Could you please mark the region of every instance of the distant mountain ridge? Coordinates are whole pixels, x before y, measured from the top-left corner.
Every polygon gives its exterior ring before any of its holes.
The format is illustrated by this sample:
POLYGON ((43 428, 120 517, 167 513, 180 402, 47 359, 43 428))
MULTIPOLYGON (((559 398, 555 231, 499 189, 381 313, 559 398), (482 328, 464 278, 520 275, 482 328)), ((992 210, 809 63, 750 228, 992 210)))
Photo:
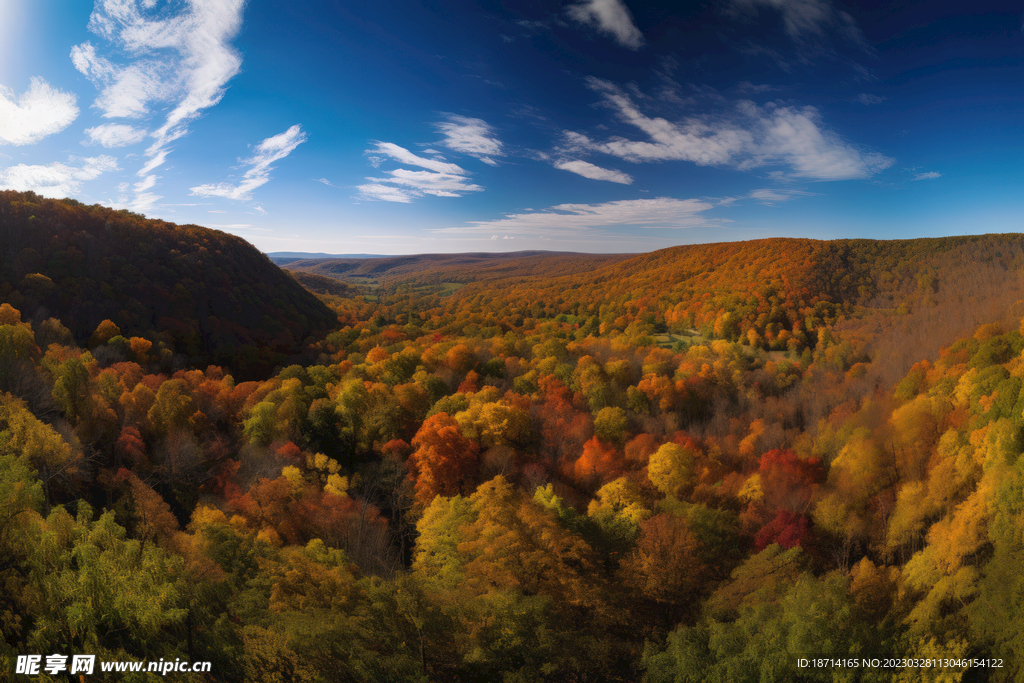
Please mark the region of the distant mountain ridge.
POLYGON ((391 255, 365 254, 334 254, 318 253, 296 252, 269 252, 265 254, 276 264, 281 265, 288 263, 295 260, 322 259, 336 259, 340 258, 347 259, 378 258, 387 258, 391 255))
POLYGON ((487 281, 508 277, 549 277, 585 272, 635 257, 635 254, 594 254, 574 252, 528 250, 517 252, 474 252, 450 254, 425 254, 362 258, 324 258, 277 261, 279 265, 286 265, 291 271, 303 271, 340 279, 363 278, 407 281, 412 284, 437 284, 446 281, 460 283, 487 281))

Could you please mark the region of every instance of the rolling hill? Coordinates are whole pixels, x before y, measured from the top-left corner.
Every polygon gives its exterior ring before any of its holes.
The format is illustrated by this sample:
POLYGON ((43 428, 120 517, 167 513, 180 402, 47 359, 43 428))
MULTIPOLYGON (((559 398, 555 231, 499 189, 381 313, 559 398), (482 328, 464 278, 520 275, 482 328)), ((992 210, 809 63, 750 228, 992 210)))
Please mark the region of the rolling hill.
POLYGON ((0 296, 20 309, 28 319, 57 318, 83 343, 103 320, 112 320, 125 336, 139 336, 165 341, 168 347, 193 359, 226 365, 245 377, 265 372, 287 355, 297 353, 306 337, 328 330, 337 320, 329 309, 245 240, 229 234, 193 225, 178 225, 96 205, 86 206, 72 199, 51 200, 30 193, 0 192, 0 296))

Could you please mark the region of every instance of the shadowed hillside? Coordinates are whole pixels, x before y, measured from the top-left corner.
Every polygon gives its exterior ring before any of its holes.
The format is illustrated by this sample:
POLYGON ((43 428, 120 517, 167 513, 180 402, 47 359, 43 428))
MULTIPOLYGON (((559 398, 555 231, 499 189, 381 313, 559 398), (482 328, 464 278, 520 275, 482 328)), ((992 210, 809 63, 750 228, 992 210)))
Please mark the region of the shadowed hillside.
POLYGON ((354 296, 357 292, 356 288, 334 278, 309 272, 284 269, 286 273, 292 277, 307 290, 315 294, 346 297, 354 296))
POLYGON ((0 192, 0 296, 23 310, 28 319, 59 318, 79 342, 86 342, 102 321, 111 320, 124 336, 149 337, 188 357, 232 367, 244 377, 268 370, 286 355, 295 353, 309 335, 327 330, 336 320, 325 306, 242 238, 194 225, 178 225, 96 205, 86 206, 74 200, 45 200, 34 193, 0 192))

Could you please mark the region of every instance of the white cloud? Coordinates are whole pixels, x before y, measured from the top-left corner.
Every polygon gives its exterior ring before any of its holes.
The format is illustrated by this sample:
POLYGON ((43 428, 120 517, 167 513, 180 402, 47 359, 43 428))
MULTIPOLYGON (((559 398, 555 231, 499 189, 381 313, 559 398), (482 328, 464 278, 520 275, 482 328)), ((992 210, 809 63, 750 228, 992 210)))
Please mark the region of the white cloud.
POLYGON ((386 201, 402 203, 410 203, 416 195, 415 193, 403 190, 399 188, 377 183, 371 183, 357 186, 360 198, 368 200, 386 201))
POLYGON ((144 177, 133 185, 134 199, 127 203, 129 208, 140 213, 151 209, 161 197, 149 191, 157 184, 158 176, 151 174, 144 177))
POLYGON ((109 118, 140 118, 150 113, 149 104, 153 102, 165 102, 171 100, 181 85, 178 81, 180 75, 175 73, 170 62, 162 60, 143 60, 124 66, 117 65, 97 53, 96 48, 90 41, 73 47, 70 56, 76 69, 85 75, 101 90, 93 106, 103 112, 103 116, 109 118))
POLYGON ((121 124, 105 124, 84 130, 90 138, 82 144, 99 144, 106 148, 113 148, 127 146, 141 142, 145 137, 148 131, 121 124))
POLYGON ((756 199, 765 203, 769 203, 777 201, 784 201, 792 198, 792 197, 770 189, 760 189, 751 191, 748 196, 751 198, 756 199))
POLYGON ((568 15, 581 24, 596 26, 602 32, 614 37, 619 44, 633 50, 639 49, 644 43, 643 33, 634 25, 632 14, 621 0, 584 0, 578 4, 572 5, 568 8, 568 15))
MULTIPOLYGON (((118 47, 133 59, 128 64, 118 64, 103 56, 89 42, 73 47, 71 56, 74 66, 91 80, 101 92, 94 103, 106 118, 140 118, 151 114, 156 105, 171 105, 162 124, 149 135, 155 140, 145 152, 148 162, 138 172, 139 177, 146 177, 166 160, 172 142, 188 134, 188 127, 203 111, 219 103, 225 94, 227 82, 239 72, 242 59, 231 44, 240 29, 245 0, 190 0, 180 12, 170 13, 164 8, 157 9, 155 0, 97 0, 89 22, 89 30, 118 47)), ((156 197, 149 194, 135 197, 133 208, 151 206, 156 197)))
POLYGON ((686 118, 678 122, 646 116, 622 88, 606 81, 591 77, 589 84, 617 114, 620 119, 646 134, 648 140, 631 140, 617 136, 598 142, 583 134, 566 131, 564 149, 606 153, 635 163, 674 160, 690 161, 700 165, 732 166, 745 170, 770 164, 789 164, 795 177, 819 180, 838 180, 868 177, 892 165, 893 160, 880 154, 862 152, 820 126, 820 116, 814 107, 783 107, 770 103, 762 107, 745 100, 737 102, 732 109, 713 115, 686 118))
POLYGON ((664 197, 650 199, 624 200, 595 204, 562 204, 540 211, 509 215, 504 218, 488 221, 471 221, 469 226, 443 228, 435 231, 443 233, 505 233, 513 235, 578 235, 593 233, 602 228, 629 226, 637 228, 678 228, 719 227, 723 221, 709 218, 700 214, 714 207, 713 202, 695 199, 682 200, 664 197))
POLYGON ((77 118, 79 112, 74 94, 61 91, 51 86, 42 78, 32 77, 27 91, 17 98, 10 88, 0 85, 0 144, 24 145, 35 143, 66 128, 77 118))
POLYGON ((256 146, 254 156, 240 162, 251 167, 243 176, 242 182, 237 185, 226 183, 200 185, 190 189, 192 195, 203 196, 217 196, 235 200, 250 200, 252 191, 270 181, 271 164, 287 156, 299 145, 309 139, 301 129, 301 125, 297 124, 282 133, 265 139, 256 146))
POLYGON ((469 184, 464 176, 426 171, 412 171, 404 169, 397 169, 389 172, 392 177, 387 179, 373 178, 367 178, 367 180, 382 183, 390 183, 411 188, 415 192, 437 196, 452 197, 459 197, 462 193, 474 191, 482 191, 484 187, 474 184, 469 184))
POLYGON ((784 190, 772 189, 757 189, 752 191, 747 195, 749 198, 754 199, 765 205, 772 205, 779 202, 789 201, 802 196, 809 196, 815 194, 813 193, 804 191, 783 189, 784 190))
POLYGON ((942 174, 937 172, 931 172, 919 173, 911 180, 915 181, 938 178, 942 176, 942 174))
POLYGON ((396 169, 387 172, 390 178, 365 178, 371 183, 357 186, 360 199, 409 203, 415 198, 427 195, 446 197, 459 197, 466 192, 483 191, 483 187, 469 182, 468 173, 458 165, 439 160, 421 157, 393 143, 376 142, 374 149, 366 152, 378 152, 401 162, 427 169, 423 171, 414 171, 406 169, 396 169))
POLYGON ((859 93, 853 100, 867 106, 880 103, 886 100, 887 97, 864 93, 859 93))
POLYGON ((608 181, 627 185, 632 184, 633 178, 629 175, 616 170, 603 168, 582 160, 565 160, 554 163, 554 167, 561 170, 569 171, 590 179, 608 181))
POLYGON ((376 153, 383 154, 403 163, 419 166, 435 172, 462 175, 466 173, 462 168, 455 164, 420 157, 406 149, 393 143, 383 142, 376 142, 373 150, 367 150, 367 154, 376 153))
POLYGON ((440 144, 454 151, 473 156, 491 165, 498 165, 490 156, 503 156, 502 143, 494 134, 493 128, 481 119, 448 114, 448 120, 434 125, 445 137, 440 144))
POLYGON ((94 180, 105 172, 118 170, 117 160, 113 157, 102 155, 88 158, 69 157, 69 164, 55 162, 45 165, 21 165, 0 169, 0 189, 20 191, 33 191, 45 197, 58 198, 68 197, 79 193, 83 182, 94 180))

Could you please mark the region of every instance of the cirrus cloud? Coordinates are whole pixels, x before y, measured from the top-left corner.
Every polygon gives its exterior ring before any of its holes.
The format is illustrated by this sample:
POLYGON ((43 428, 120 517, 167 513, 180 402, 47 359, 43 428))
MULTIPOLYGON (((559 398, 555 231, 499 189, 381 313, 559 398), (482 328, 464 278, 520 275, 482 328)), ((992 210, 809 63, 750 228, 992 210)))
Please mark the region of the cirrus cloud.
POLYGON ((830 0, 731 0, 730 10, 735 13, 757 18, 759 8, 768 8, 779 13, 785 33, 796 42, 801 43, 823 37, 828 31, 833 31, 847 41, 863 49, 870 51, 870 47, 853 18, 847 13, 834 7, 830 0))
POLYGON ((414 171, 401 168, 388 171, 389 178, 365 178, 371 182, 355 187, 359 191, 358 198, 373 201, 386 201, 402 203, 411 203, 415 198, 430 195, 444 197, 459 197, 468 192, 483 191, 483 187, 469 182, 468 172, 456 164, 436 159, 429 159, 419 156, 397 144, 377 141, 373 149, 367 150, 366 154, 381 154, 403 163, 427 169, 423 171, 414 171))
POLYGON ((84 130, 89 139, 82 144, 98 144, 106 148, 113 148, 126 146, 138 143, 145 139, 147 131, 123 124, 104 124, 84 130))
POLYGON ((769 103, 762 107, 748 100, 739 100, 730 108, 702 116, 692 116, 676 122, 646 115, 625 91, 611 82, 591 77, 587 85, 600 94, 605 104, 625 123, 638 129, 647 136, 647 140, 631 140, 617 135, 600 142, 578 132, 566 131, 563 151, 597 152, 611 155, 634 163, 677 160, 688 161, 701 165, 729 166, 744 170, 775 164, 786 164, 792 167, 794 177, 816 180, 842 180, 868 177, 892 165, 895 161, 881 154, 862 151, 823 127, 818 110, 813 107, 789 107, 769 103))
POLYGON ((643 34, 636 26, 628 9, 621 0, 585 0, 568 8, 568 15, 580 24, 594 26, 601 32, 611 36, 622 46, 634 50, 639 49, 644 43, 643 34))
MULTIPOLYGON (((227 84, 240 70, 242 60, 232 43, 241 26, 245 0, 190 0, 178 9, 157 8, 154 0, 97 0, 87 28, 128 57, 127 63, 119 63, 101 54, 90 41, 76 46, 71 51, 72 63, 101 90, 93 105, 107 118, 142 118, 152 114, 156 105, 171 105, 163 121, 150 135, 155 141, 143 152, 147 161, 137 173, 150 188, 156 183, 147 177, 167 159, 171 143, 189 133, 189 127, 205 110, 218 104, 225 94, 227 84)), ((138 193, 130 206, 136 210, 149 209, 159 197, 151 193, 138 193)))
MULTIPOLYGON (((421 157, 402 147, 393 143, 377 141, 373 150, 367 150, 365 154, 382 154, 403 163, 419 166, 435 172, 454 174, 465 174, 464 170, 456 164, 421 157)), ((380 162, 373 166, 378 168, 380 162)), ((375 159, 371 155, 370 160, 375 159)))
POLYGON ((465 192, 484 190, 481 186, 468 183, 466 178, 460 175, 422 171, 412 171, 404 169, 398 169, 387 172, 393 177, 387 179, 367 178, 369 180, 381 183, 390 183, 410 188, 415 193, 446 197, 459 197, 465 192))
POLYGON ((470 225, 437 229, 432 232, 458 234, 475 233, 546 236, 568 235, 578 236, 596 233, 602 229, 628 226, 634 228, 675 228, 720 227, 726 221, 701 215, 716 205, 706 200, 659 197, 650 199, 623 200, 594 204, 569 203, 556 205, 544 210, 507 215, 503 218, 486 221, 469 221, 470 225))
POLYGON ((254 190, 267 183, 270 179, 271 164, 286 157, 309 137, 301 130, 301 125, 295 124, 284 132, 265 139, 258 144, 252 157, 240 162, 251 167, 245 173, 241 182, 235 185, 229 183, 207 184, 190 188, 191 194, 196 196, 221 197, 238 201, 250 200, 254 190))
POLYGON ((599 180, 603 180, 627 185, 632 184, 633 180, 632 176, 616 170, 603 168, 582 160, 563 160, 555 163, 554 167, 561 170, 565 170, 582 176, 590 179, 599 180))
POLYGON ((492 127, 483 120, 450 114, 446 121, 435 124, 435 128, 446 137, 439 143, 449 149, 475 157, 488 164, 496 167, 497 163, 490 157, 503 155, 503 144, 495 135, 492 127))

